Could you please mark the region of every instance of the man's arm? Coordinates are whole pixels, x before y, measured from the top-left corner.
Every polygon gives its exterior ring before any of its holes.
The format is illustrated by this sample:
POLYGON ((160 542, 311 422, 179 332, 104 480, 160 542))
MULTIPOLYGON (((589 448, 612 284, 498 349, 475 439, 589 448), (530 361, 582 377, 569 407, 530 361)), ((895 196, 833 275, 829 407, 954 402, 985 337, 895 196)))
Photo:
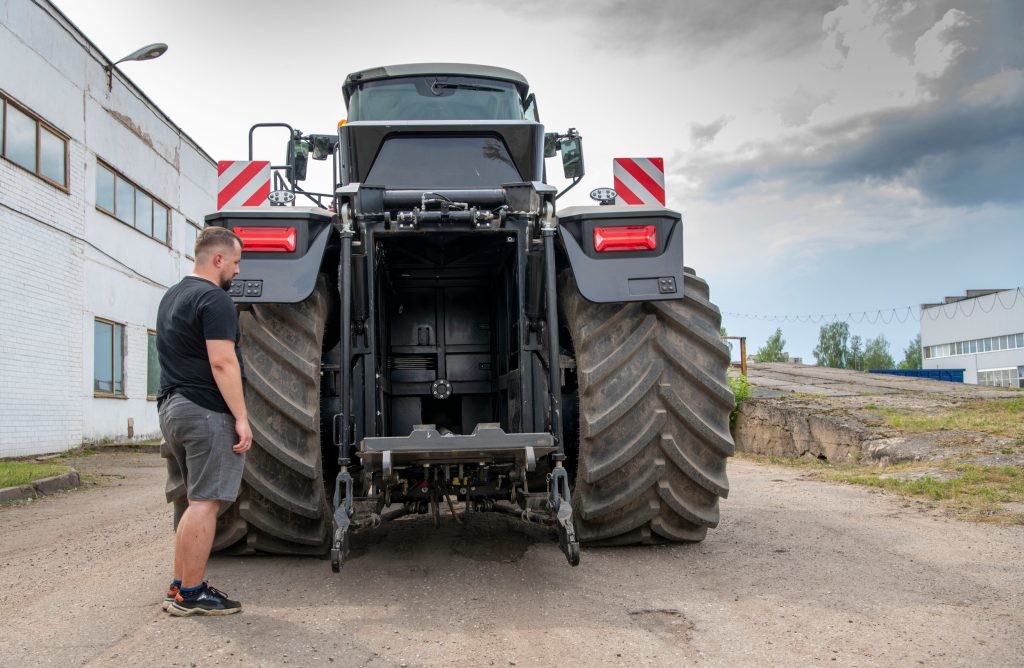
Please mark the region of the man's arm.
POLYGON ((250 449, 252 441, 252 434, 249 426, 242 385, 241 371, 235 351, 235 343, 230 340, 207 340, 206 345, 213 375, 218 388, 235 419, 235 429, 240 441, 233 446, 234 453, 243 453, 250 449))

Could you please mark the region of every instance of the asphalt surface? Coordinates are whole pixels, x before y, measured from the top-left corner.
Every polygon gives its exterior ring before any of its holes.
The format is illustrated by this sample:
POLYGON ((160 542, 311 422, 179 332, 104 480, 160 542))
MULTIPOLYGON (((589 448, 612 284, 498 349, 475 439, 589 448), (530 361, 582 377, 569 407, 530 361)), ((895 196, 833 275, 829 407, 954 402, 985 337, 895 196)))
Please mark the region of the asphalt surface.
POLYGON ((160 609, 171 566, 170 510, 162 497, 162 462, 156 454, 103 455, 75 462, 97 484, 26 505, 0 508, 0 664, 7 666, 132 665, 338 665, 342 666, 727 665, 1020 665, 1024 650, 1024 531, 1018 528, 973 524, 946 518, 915 504, 871 490, 805 480, 799 472, 737 460, 730 463, 731 495, 722 505, 722 524, 702 544, 584 550, 581 566, 570 569, 547 532, 501 516, 479 515, 464 529, 446 515, 440 531, 425 517, 406 518, 358 539, 355 553, 340 575, 331 574, 327 560, 287 558, 215 558, 207 570, 213 584, 244 602, 242 614, 216 618, 171 618, 160 609))

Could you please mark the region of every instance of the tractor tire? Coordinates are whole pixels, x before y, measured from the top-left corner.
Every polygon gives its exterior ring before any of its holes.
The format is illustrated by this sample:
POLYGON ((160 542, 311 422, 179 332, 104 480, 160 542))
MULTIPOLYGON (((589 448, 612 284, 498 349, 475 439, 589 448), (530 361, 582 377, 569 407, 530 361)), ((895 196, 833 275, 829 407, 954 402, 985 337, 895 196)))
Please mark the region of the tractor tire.
MULTIPOLYGON (((311 296, 299 304, 255 304, 239 314, 242 351, 247 380, 246 400, 254 442, 247 455, 238 501, 223 505, 212 550, 224 552, 323 555, 329 547, 331 512, 326 492, 321 454, 320 375, 323 339, 331 295, 327 280, 321 275, 311 296)), ((172 458, 168 460, 167 499, 174 503, 175 528, 186 505, 184 477, 172 458)))
POLYGON ((580 293, 569 271, 561 275, 560 305, 571 335, 576 358, 579 405, 579 452, 572 500, 577 536, 586 545, 650 544, 671 541, 700 541, 719 521, 719 499, 729 494, 725 460, 735 452, 728 421, 735 402, 727 383, 728 349, 720 339, 721 312, 709 302, 708 284, 687 270, 681 300, 600 304, 589 302, 580 293))

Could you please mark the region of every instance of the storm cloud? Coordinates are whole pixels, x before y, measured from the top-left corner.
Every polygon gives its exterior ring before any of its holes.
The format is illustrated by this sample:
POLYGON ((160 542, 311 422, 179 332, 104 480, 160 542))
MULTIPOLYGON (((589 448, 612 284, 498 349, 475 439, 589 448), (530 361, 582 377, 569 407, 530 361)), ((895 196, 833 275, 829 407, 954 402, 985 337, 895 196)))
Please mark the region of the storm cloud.
POLYGON ((781 57, 816 45, 820 35, 822 19, 828 12, 843 4, 843 0, 734 0, 719 2, 700 0, 576 0, 565 2, 550 2, 546 0, 525 0, 509 5, 508 11, 534 12, 549 19, 561 29, 573 30, 573 24, 585 23, 585 31, 593 35, 592 45, 596 48, 623 50, 631 52, 668 51, 696 59, 702 58, 702 54, 731 49, 764 57, 781 57))
MULTIPOLYGON (((700 184, 701 195, 716 200, 738 196, 739 190, 753 186, 774 188, 787 195, 802 194, 821 186, 848 183, 916 191, 926 205, 975 206, 987 203, 1016 204, 1024 201, 1024 51, 1020 38, 1024 24, 1024 5, 1010 0, 1001 3, 984 1, 939 3, 893 15, 891 6, 876 2, 871 14, 843 15, 853 3, 826 17, 823 27, 825 52, 838 57, 830 66, 838 72, 857 56, 855 42, 858 36, 882 24, 894 67, 904 65, 913 79, 880 108, 844 115, 841 105, 825 112, 835 98, 822 92, 798 89, 797 99, 811 98, 805 104, 779 108, 786 131, 767 140, 749 142, 737 152, 693 156, 678 170, 700 184), (815 113, 830 120, 815 122, 815 113)), ((864 73, 855 71, 847 87, 872 89, 872 81, 860 81, 864 73)))

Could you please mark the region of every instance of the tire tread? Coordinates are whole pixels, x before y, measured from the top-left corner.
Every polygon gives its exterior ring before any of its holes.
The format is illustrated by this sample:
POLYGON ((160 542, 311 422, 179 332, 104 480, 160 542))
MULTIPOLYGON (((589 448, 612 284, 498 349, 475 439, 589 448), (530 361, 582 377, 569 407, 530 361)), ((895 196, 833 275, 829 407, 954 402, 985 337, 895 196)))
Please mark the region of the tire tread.
POLYGON ((578 472, 573 496, 577 533, 586 545, 614 545, 704 540, 708 529, 719 524, 719 498, 727 497, 729 486, 725 463, 735 450, 728 423, 734 399, 725 379, 730 353, 719 337, 721 313, 709 300, 708 283, 687 272, 682 300, 617 304, 593 304, 582 297, 569 271, 560 276, 560 303, 576 353, 579 387, 580 434, 578 472))

